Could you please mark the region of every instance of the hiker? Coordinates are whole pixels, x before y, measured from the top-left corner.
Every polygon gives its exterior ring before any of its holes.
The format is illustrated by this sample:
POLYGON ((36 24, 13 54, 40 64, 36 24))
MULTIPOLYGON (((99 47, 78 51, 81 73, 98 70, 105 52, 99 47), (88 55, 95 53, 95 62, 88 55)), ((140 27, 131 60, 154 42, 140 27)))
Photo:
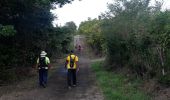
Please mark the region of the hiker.
POLYGON ((39 85, 45 88, 47 85, 48 71, 48 70, 51 66, 50 65, 50 61, 48 57, 46 55, 48 54, 44 51, 43 50, 37 60, 36 70, 37 69, 39 73, 39 85))
POLYGON ((78 57, 75 55, 73 50, 71 50, 71 53, 67 56, 65 66, 66 69, 67 67, 67 81, 68 87, 70 90, 71 86, 75 87, 77 85, 77 81, 76 76, 78 69, 79 71, 78 61, 78 57))
POLYGON ((81 45, 79 43, 78 50, 80 53, 81 51, 81 45))

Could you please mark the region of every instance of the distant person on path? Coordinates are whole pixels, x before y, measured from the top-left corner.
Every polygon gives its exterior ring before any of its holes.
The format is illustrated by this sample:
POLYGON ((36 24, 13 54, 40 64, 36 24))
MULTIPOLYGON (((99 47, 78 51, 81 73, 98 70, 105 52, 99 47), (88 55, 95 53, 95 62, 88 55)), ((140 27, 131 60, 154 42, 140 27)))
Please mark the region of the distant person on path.
POLYGON ((36 70, 37 69, 39 73, 39 85, 45 88, 47 85, 48 71, 48 70, 51 66, 50 65, 50 61, 48 57, 46 57, 47 53, 44 51, 42 51, 38 59, 37 60, 36 70))
POLYGON ((81 51, 81 45, 79 43, 78 50, 80 54, 81 51))
POLYGON ((67 81, 68 87, 70 90, 72 85, 74 88, 77 84, 77 81, 76 76, 78 69, 79 71, 78 61, 78 57, 75 55, 73 50, 71 50, 71 53, 67 56, 65 65, 65 69, 66 67, 68 71, 67 72, 67 81), (72 83, 73 81, 73 85, 72 83))

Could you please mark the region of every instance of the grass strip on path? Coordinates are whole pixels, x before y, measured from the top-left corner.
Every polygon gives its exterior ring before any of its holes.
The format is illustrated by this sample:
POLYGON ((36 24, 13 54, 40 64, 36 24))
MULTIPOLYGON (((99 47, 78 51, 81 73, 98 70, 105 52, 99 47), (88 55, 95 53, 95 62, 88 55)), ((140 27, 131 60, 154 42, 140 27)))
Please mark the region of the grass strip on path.
POLYGON ((142 91, 140 91, 137 87, 142 83, 137 80, 126 81, 129 80, 126 76, 120 73, 115 73, 104 70, 103 65, 102 67, 102 62, 95 62, 92 64, 92 68, 96 75, 97 81, 100 87, 101 88, 104 95, 105 100, 151 100, 151 97, 142 91))

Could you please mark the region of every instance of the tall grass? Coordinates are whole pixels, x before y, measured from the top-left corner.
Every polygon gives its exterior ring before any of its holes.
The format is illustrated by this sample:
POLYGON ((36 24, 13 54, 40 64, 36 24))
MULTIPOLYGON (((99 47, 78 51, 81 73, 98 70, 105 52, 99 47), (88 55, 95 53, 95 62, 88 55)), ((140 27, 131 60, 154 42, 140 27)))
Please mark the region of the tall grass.
POLYGON ((96 75, 97 81, 102 90, 102 91, 104 95, 105 100, 151 100, 151 97, 142 91, 141 91, 137 88, 140 84, 141 82, 138 80, 133 80, 129 81, 128 77, 126 77, 122 74, 120 74, 122 73, 118 74, 111 72, 109 72, 105 70, 104 69, 101 62, 96 62, 92 64, 92 68, 96 75))

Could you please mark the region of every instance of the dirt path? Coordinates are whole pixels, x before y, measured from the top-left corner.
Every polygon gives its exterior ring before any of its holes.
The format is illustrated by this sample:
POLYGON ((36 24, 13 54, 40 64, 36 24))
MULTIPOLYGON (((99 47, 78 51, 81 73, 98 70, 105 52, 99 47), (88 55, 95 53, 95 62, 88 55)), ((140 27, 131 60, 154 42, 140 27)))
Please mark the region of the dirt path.
POLYGON ((48 87, 46 88, 41 88, 36 85, 31 89, 28 90, 23 88, 25 87, 23 86, 22 85, 23 89, 6 94, 0 95, 0 100, 102 100, 104 99, 102 94, 100 90, 97 86, 94 73, 91 71, 90 66, 90 58, 89 60, 88 56, 83 56, 87 54, 85 53, 81 53, 81 55, 79 58, 80 66, 80 70, 78 73, 78 86, 69 90, 68 90, 66 82, 66 72, 62 65, 58 67, 54 74, 51 75, 48 82, 48 87))

